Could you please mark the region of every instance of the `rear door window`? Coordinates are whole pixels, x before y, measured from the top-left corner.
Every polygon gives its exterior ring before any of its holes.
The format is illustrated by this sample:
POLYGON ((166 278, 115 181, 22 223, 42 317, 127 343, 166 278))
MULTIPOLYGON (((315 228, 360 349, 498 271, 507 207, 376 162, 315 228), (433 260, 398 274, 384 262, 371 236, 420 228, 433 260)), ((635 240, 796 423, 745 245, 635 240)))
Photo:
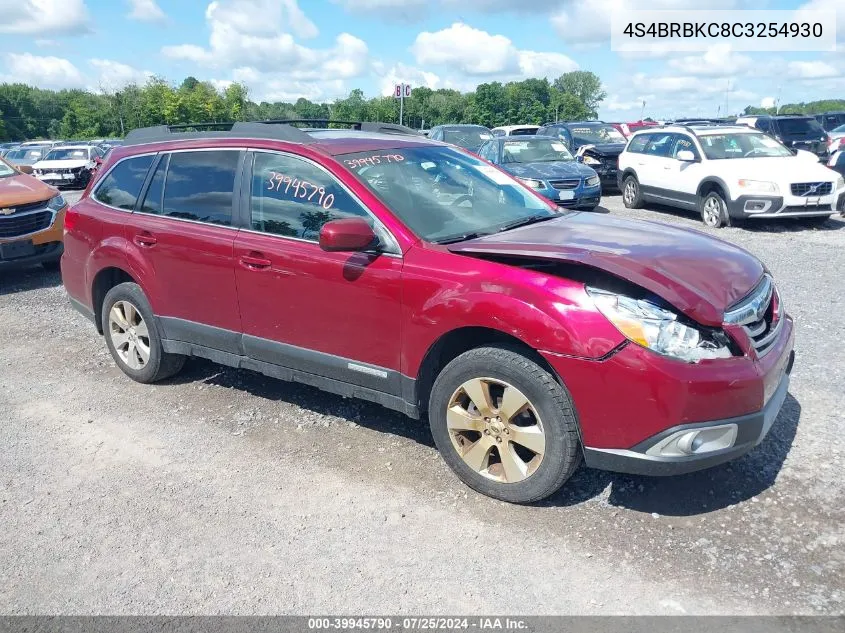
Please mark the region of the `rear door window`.
POLYGON ((657 133, 651 134, 645 153, 652 156, 659 157, 667 157, 671 156, 671 151, 673 144, 674 134, 670 133, 657 133))
POLYGON ((650 137, 650 135, 646 134, 642 134, 640 135, 634 136, 630 142, 626 151, 630 153, 644 153, 647 144, 650 137))
POLYGON ((150 154, 126 159, 116 165, 99 184, 93 194, 93 198, 102 204, 127 210, 133 210, 155 156, 150 154))
POLYGON ((215 150, 213 151, 179 152, 173 153, 170 157, 165 184, 162 207, 162 215, 195 221, 227 226, 232 226, 235 177, 240 155, 238 150, 215 150))

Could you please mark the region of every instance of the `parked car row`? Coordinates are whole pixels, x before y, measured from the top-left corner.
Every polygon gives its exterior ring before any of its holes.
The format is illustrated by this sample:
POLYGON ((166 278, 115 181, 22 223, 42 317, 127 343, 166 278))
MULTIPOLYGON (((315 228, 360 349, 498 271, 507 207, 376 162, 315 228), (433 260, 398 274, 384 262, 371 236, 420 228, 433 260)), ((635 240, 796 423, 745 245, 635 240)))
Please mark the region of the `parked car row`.
MULTIPOLYGON (((532 502, 554 493, 580 465, 632 473, 671 475, 713 466, 749 452, 766 436, 786 398, 793 362, 793 323, 765 266, 745 250, 700 233, 600 214, 560 212, 559 179, 598 179, 557 136, 490 135, 478 148, 488 159, 421 135, 372 132, 372 128, 304 130, 277 123, 235 123, 228 132, 179 132, 163 127, 131 132, 125 146, 112 151, 79 202, 66 213, 62 279, 73 306, 92 320, 119 368, 134 381, 151 384, 177 374, 191 355, 375 402, 429 422, 436 446, 460 480, 482 493, 511 502, 532 502), (555 204, 539 193, 558 193, 555 204)), ((600 130, 581 131, 576 123, 569 135, 606 141, 600 130)), ((475 143, 482 131, 472 130, 452 138, 475 143)), ((708 140, 691 137, 695 150, 705 154, 708 140)), ((746 128, 737 133, 769 138, 746 128)))

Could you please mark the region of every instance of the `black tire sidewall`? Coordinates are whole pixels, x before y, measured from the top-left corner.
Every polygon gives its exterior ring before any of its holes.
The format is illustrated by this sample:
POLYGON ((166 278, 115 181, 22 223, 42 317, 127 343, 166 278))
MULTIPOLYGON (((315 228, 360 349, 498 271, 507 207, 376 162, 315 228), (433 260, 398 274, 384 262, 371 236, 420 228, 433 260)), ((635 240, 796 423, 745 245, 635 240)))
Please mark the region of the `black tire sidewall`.
POLYGON ((105 340, 109 350, 119 368, 128 376, 137 382, 150 383, 157 379, 164 355, 160 337, 152 309, 146 297, 141 289, 137 284, 126 282, 113 287, 104 298, 101 315, 105 340), (150 358, 146 365, 140 370, 135 370, 129 367, 119 356, 116 351, 110 335, 108 314, 115 303, 124 300, 130 302, 140 313, 148 329, 150 346, 150 358))
POLYGON ((463 354, 447 365, 435 381, 429 401, 429 421, 434 441, 447 464, 468 486, 488 496, 514 503, 528 503, 542 499, 554 493, 572 473, 580 461, 577 423, 569 394, 552 376, 533 361, 516 352, 499 348, 480 348, 463 354), (525 480, 511 484, 495 482, 477 473, 465 463, 453 446, 446 424, 446 407, 454 391, 467 380, 484 377, 502 380, 516 387, 526 395, 540 416, 546 438, 546 451, 538 470, 525 480), (478 352, 497 349, 496 358, 478 352), (561 409, 560 398, 564 398, 567 406, 561 409), (525 362, 532 366, 530 372, 526 370, 525 362))

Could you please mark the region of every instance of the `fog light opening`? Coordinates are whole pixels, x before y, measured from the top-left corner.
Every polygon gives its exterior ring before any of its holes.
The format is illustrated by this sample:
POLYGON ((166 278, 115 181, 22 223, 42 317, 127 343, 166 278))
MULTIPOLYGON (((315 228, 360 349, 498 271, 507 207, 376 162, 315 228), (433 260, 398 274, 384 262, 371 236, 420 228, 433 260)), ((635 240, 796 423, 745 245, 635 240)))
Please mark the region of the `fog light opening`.
POLYGON ((736 423, 711 427, 705 427, 697 429, 678 431, 654 445, 648 450, 646 454, 667 457, 679 457, 699 455, 722 450, 732 447, 736 440, 738 429, 736 423))
POLYGON ((754 200, 745 202, 744 209, 747 213, 762 213, 768 210, 772 203, 768 201, 754 200))

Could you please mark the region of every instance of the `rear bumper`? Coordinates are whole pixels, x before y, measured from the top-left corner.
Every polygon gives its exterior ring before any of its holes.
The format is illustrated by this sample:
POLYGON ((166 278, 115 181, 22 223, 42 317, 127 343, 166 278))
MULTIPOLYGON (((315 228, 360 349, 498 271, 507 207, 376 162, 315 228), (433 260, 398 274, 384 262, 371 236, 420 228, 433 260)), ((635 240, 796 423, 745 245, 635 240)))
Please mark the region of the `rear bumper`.
POLYGON ((668 476, 694 472, 733 460, 745 454, 763 441, 777 418, 788 393, 790 375, 794 361, 794 352, 790 352, 789 360, 784 374, 774 394, 760 411, 738 417, 691 424, 678 425, 655 435, 629 449, 584 448, 585 464, 591 468, 639 475, 668 476), (730 426, 736 425, 736 436, 731 447, 705 453, 680 456, 669 456, 649 453, 650 451, 672 436, 730 426))

